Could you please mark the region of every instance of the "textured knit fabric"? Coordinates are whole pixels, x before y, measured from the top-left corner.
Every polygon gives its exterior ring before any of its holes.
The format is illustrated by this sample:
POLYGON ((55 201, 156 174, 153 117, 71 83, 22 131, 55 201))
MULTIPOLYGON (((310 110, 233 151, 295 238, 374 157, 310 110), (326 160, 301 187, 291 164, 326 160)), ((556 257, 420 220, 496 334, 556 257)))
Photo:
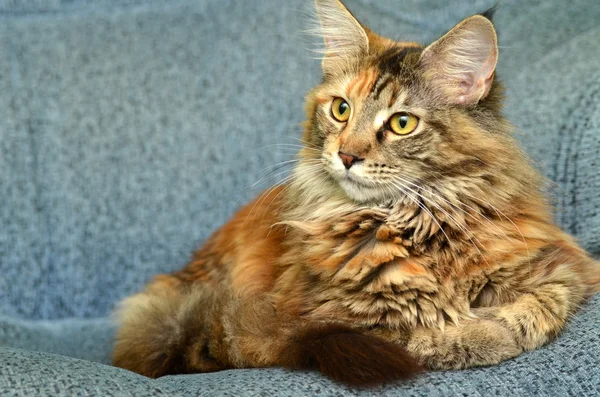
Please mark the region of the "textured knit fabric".
MULTIPOLYGON (((315 374, 289 373, 278 369, 237 371, 151 380, 97 363, 108 364, 114 330, 107 317, 118 300, 140 289, 153 274, 183 267, 191 252, 243 204, 285 175, 285 168, 266 178, 264 169, 292 158, 303 117, 303 96, 319 79, 319 63, 310 51, 315 39, 303 34, 312 5, 311 0, 0 0, 0 200, 0 346, 0 394, 31 395, 177 395, 329 395, 353 394, 315 374)), ((517 128, 520 141, 544 174, 554 182, 548 188, 555 198, 557 221, 595 255, 600 258, 600 6, 597 0, 547 1, 501 1, 496 20, 501 48, 499 74, 507 88, 507 114, 517 128)), ((387 389, 388 395, 506 395, 510 392, 522 395, 587 395, 600 388, 599 298, 594 299, 574 320, 569 330, 550 346, 493 368, 428 375, 414 382, 387 389)), ((488 8, 494 1, 398 0, 348 0, 344 1, 364 24, 389 37, 424 42, 437 38, 464 17, 488 8)))
MULTIPOLYGON (((598 373, 598 325, 600 321, 600 297, 596 297, 573 321, 562 337, 550 345, 494 367, 448 372, 428 373, 413 381, 367 390, 355 390, 335 384, 316 373, 293 372, 277 369, 232 370, 208 374, 165 377, 153 380, 102 364, 50 354, 0 347, 0 396, 64 396, 81 395, 106 396, 110 395, 127 396, 226 396, 230 397, 249 396, 320 396, 324 397, 345 396, 404 396, 435 397, 462 396, 578 396, 595 396, 600 390, 600 377, 598 373)), ((73 351, 68 339, 55 336, 62 330, 67 334, 74 334, 71 329, 82 330, 81 322, 62 322, 53 327, 43 327, 35 332, 37 337, 50 339, 55 352, 63 349, 67 354, 73 351)), ((81 345, 83 349, 92 348, 91 357, 96 357, 97 351, 92 342, 96 341, 108 352, 109 347, 102 331, 108 324, 96 320, 86 328, 92 340, 81 345)), ((83 339, 76 337, 71 343, 76 344, 83 339)))

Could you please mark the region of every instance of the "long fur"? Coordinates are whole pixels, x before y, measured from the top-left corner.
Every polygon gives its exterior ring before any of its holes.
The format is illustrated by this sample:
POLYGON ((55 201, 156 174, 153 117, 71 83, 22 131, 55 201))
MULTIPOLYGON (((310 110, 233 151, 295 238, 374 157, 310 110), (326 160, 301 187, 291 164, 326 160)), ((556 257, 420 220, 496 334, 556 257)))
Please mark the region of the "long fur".
MULTIPOLYGON (((402 346, 341 324, 319 324, 303 323, 296 320, 278 323, 279 319, 265 302, 254 303, 249 311, 249 303, 239 304, 228 302, 226 293, 197 288, 185 288, 179 292, 166 295, 147 293, 137 294, 122 302, 116 314, 121 325, 113 359, 115 365, 154 378, 172 374, 207 372, 225 369, 231 366, 228 362, 237 360, 228 351, 240 352, 253 336, 260 338, 264 337, 264 324, 255 323, 257 313, 266 313, 273 328, 287 329, 275 339, 261 341, 273 358, 254 357, 264 365, 276 365, 296 370, 314 370, 319 371, 336 381, 355 386, 371 386, 411 377, 422 371, 422 367, 402 346), (234 316, 241 311, 252 312, 254 318, 248 319, 242 314, 238 321, 225 321, 223 329, 219 320, 211 317, 216 313, 227 313, 234 316), (217 342, 215 332, 222 333, 222 339, 217 342)), ((248 359, 238 357, 240 367, 249 364, 248 359)))
POLYGON ((408 352, 404 347, 377 337, 365 334, 347 326, 336 324, 315 325, 304 328, 294 336, 288 348, 284 349, 278 360, 285 367, 295 369, 317 370, 332 379, 336 381, 354 386, 372 386, 412 377, 422 371, 422 367, 408 352))
POLYGON ((411 377, 423 369, 456 369, 493 365, 553 341, 588 298, 600 291, 600 266, 575 240, 555 225, 545 192, 545 181, 519 147, 502 112, 503 89, 494 72, 499 49, 490 13, 469 17, 428 47, 382 38, 366 28, 337 0, 315 1, 328 48, 323 61, 324 80, 307 95, 305 129, 293 174, 284 185, 274 186, 238 212, 195 253, 189 264, 177 272, 157 276, 143 291, 124 300, 118 312, 119 327, 113 358, 114 364, 150 377, 236 368, 280 366, 294 369, 317 370, 336 381, 359 386, 374 385, 411 377), (414 130, 402 135, 390 129, 389 118, 408 113, 419 120, 414 130), (351 109, 350 118, 343 123, 332 117, 331 104, 341 96, 351 109), (347 169, 341 161, 341 151, 361 160, 347 169))

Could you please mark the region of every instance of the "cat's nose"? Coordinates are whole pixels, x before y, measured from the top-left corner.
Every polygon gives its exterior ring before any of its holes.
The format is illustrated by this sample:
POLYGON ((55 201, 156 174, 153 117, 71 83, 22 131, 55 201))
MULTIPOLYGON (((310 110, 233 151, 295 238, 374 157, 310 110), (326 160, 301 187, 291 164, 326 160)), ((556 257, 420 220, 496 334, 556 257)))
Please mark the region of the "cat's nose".
POLYGON ((360 158, 357 156, 350 154, 345 153, 339 150, 338 154, 342 161, 346 169, 350 169, 354 164, 363 160, 365 159, 360 158))

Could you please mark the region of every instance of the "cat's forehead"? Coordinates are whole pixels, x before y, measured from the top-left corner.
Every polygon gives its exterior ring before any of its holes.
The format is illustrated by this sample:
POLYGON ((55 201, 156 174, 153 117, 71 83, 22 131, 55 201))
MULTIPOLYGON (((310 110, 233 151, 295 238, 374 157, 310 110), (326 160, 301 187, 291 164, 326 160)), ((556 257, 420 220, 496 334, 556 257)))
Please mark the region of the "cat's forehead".
POLYGON ((377 48, 357 67, 334 80, 332 85, 337 89, 341 89, 347 98, 356 101, 381 102, 382 105, 392 106, 395 102, 401 102, 409 98, 418 73, 418 60, 423 48, 413 43, 400 43, 392 46, 387 46, 383 48, 377 48))
POLYGON ((371 60, 380 70, 381 74, 407 78, 412 76, 418 67, 420 56, 424 48, 420 45, 416 43, 398 43, 382 48, 376 48, 371 60))

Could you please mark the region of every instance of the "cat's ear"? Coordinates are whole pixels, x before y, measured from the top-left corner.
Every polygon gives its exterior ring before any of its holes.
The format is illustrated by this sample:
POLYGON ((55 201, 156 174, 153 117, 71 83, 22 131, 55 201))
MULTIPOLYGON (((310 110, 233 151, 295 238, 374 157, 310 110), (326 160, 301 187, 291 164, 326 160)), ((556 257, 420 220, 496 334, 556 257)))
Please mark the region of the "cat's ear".
POLYGON ((475 15, 462 21, 441 38, 426 48, 422 53, 420 62, 426 78, 431 80, 433 86, 441 91, 446 101, 453 104, 473 105, 487 96, 491 87, 498 58, 498 49, 496 32, 490 19, 483 15, 475 15))
POLYGON ((368 53, 369 46, 369 42, 367 34, 365 30, 357 20, 343 4, 338 0, 315 0, 315 7, 320 26, 319 31, 325 43, 324 56, 323 55, 322 67, 325 74, 335 74, 350 62, 368 53))

